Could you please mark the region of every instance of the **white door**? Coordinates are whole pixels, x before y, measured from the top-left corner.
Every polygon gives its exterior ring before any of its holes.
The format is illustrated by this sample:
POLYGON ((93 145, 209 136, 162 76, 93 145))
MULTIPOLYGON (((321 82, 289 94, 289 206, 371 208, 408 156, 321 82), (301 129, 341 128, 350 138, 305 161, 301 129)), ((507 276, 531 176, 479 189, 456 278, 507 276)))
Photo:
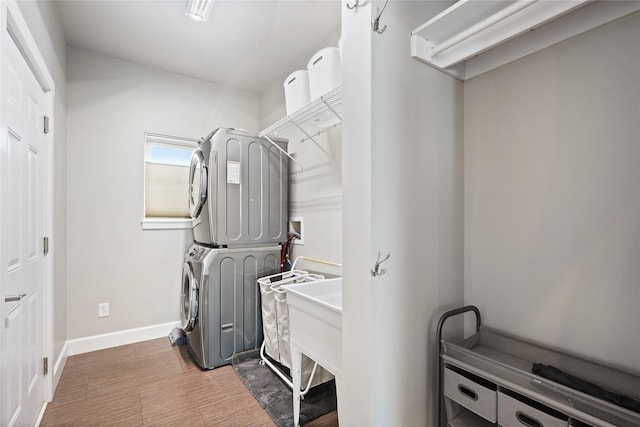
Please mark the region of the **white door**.
POLYGON ((13 40, 5 35, 2 39, 1 100, 3 121, 1 130, 1 169, 0 182, 2 186, 0 210, 1 226, 1 248, 0 253, 2 285, 2 334, 0 359, 1 363, 1 399, 0 426, 20 426, 33 425, 41 409, 44 399, 43 359, 44 355, 44 335, 43 310, 45 273, 43 255, 43 236, 46 211, 44 182, 46 167, 45 135, 43 129, 45 106, 44 92, 13 40))

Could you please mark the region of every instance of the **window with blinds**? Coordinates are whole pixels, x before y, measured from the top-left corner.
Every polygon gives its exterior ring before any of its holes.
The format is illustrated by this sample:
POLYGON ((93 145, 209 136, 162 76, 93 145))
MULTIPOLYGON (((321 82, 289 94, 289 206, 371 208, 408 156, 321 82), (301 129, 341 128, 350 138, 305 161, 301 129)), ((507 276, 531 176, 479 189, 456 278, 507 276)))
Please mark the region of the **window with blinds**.
POLYGON ((145 219, 152 218, 189 218, 188 197, 188 180, 191 155, 198 142, 192 139, 146 133, 145 138, 145 172, 144 193, 145 197, 144 208, 145 219))

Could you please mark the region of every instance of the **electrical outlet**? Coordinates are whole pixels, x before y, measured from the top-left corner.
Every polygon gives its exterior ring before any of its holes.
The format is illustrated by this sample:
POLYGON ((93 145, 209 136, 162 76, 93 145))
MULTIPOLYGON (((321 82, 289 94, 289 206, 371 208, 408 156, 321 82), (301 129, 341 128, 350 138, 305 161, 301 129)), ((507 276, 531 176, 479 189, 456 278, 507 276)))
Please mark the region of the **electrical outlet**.
POLYGON ((98 317, 108 317, 109 315, 109 303, 102 303, 98 304, 98 317))

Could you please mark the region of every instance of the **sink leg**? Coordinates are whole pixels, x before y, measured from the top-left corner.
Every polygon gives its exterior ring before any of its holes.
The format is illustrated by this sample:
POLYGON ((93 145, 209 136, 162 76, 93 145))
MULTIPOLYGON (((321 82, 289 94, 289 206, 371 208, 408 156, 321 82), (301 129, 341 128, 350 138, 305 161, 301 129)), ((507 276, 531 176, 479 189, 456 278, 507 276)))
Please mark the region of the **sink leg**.
POLYGON ((340 409, 345 407, 344 404, 344 400, 343 402, 344 397, 342 393, 342 380, 341 375, 339 376, 335 376, 336 391, 337 399, 338 426, 339 424, 340 426, 340 409))
POLYGON ((302 353, 292 343, 290 347, 291 353, 291 362, 292 386, 293 402, 294 424, 295 427, 299 427, 300 403, 301 375, 301 371, 302 353))

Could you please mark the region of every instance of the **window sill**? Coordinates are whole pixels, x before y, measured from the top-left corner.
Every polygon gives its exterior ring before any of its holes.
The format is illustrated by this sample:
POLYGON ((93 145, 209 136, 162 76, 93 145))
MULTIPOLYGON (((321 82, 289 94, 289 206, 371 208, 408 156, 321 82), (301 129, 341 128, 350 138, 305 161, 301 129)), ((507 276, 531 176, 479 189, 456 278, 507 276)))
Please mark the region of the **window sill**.
POLYGON ((188 218, 146 218, 141 221, 142 229, 145 230, 158 230, 181 229, 192 229, 192 219, 188 218))

